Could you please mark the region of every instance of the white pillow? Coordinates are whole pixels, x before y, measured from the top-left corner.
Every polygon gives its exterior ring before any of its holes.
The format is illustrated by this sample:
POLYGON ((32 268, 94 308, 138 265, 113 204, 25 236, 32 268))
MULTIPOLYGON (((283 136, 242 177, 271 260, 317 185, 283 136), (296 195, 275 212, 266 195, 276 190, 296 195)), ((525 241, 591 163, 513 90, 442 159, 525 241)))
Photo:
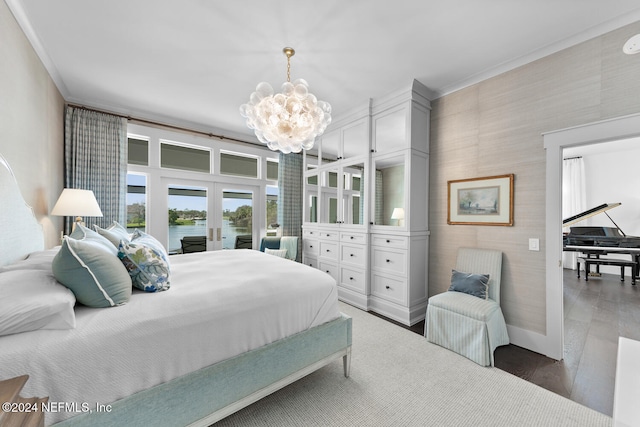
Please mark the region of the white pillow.
POLYGON ((73 293, 68 289, 56 281, 51 271, 41 270, 13 270, 0 273, 0 336, 42 329, 73 329, 76 325, 74 307, 76 301, 73 293))
POLYGON ((52 249, 34 252, 28 255, 28 257, 24 259, 0 268, 0 273, 12 270, 31 270, 35 269, 52 271, 51 270, 52 261, 60 248, 59 246, 52 249))
POLYGON ((265 253, 268 254, 274 255, 282 258, 286 258, 287 253, 287 249, 275 249, 265 248, 265 253))

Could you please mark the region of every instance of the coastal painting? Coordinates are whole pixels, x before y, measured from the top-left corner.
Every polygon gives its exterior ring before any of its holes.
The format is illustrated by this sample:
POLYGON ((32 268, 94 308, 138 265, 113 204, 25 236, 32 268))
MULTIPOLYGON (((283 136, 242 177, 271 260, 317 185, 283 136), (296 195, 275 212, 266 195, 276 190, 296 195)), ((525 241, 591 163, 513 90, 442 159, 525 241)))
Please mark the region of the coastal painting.
POLYGON ((498 225, 513 226, 513 186, 514 174, 456 180, 448 181, 448 215, 447 220, 448 224, 483 225, 498 225))

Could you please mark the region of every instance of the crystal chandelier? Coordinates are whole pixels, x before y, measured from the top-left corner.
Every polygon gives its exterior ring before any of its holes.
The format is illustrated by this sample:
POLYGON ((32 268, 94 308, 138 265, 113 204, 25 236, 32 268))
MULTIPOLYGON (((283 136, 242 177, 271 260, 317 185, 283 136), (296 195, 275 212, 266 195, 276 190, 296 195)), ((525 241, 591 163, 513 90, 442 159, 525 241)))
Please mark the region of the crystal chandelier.
POLYGON ((247 126, 254 131, 259 141, 266 144, 270 150, 279 150, 286 154, 292 152, 297 153, 303 149, 307 150, 312 148, 316 137, 322 134, 331 121, 331 107, 329 103, 317 99, 308 89, 308 83, 303 79, 298 79, 290 83, 290 59, 295 53, 294 48, 286 47, 282 50, 287 57, 287 82, 283 83, 280 93, 275 94, 271 85, 265 81, 258 84, 255 91, 250 96, 249 102, 240 106, 240 114, 245 117, 247 126))

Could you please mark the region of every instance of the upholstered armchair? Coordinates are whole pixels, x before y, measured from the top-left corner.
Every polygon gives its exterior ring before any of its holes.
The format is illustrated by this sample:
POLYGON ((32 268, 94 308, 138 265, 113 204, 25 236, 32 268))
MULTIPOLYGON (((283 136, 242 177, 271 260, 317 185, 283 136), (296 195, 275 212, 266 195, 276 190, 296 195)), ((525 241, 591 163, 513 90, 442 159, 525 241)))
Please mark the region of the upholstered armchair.
POLYGON ((500 292, 502 261, 502 251, 474 248, 459 248, 455 269, 452 275, 452 283, 449 291, 431 297, 428 302, 425 326, 425 336, 427 340, 458 353, 483 366, 494 366, 494 351, 498 346, 510 344, 503 314, 500 307, 500 292), (482 294, 484 289, 486 297, 482 294))
POLYGON ((298 236, 268 236, 261 239, 259 250, 263 252, 268 252, 292 260, 296 260, 298 251, 298 236), (275 251, 283 251, 280 253, 275 251))

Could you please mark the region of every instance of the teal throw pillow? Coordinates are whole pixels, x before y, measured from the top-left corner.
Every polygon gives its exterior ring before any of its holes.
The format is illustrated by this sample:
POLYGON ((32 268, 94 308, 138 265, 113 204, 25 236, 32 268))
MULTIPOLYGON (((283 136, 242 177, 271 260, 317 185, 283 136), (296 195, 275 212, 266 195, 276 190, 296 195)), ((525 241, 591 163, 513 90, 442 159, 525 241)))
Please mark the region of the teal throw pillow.
POLYGON ((488 290, 489 274, 474 274, 462 272, 452 269, 451 285, 448 291, 454 291, 466 293, 482 299, 488 299, 488 290))
POLYGON ((52 270, 57 280, 71 290, 79 303, 92 307, 107 307, 120 305, 129 301, 132 290, 132 281, 126 269, 117 257, 101 243, 86 239, 78 240, 65 236, 61 247, 52 262, 52 270))
POLYGON ((94 224, 95 231, 110 241, 116 249, 118 248, 121 240, 129 241, 130 239, 129 232, 122 225, 115 221, 113 221, 111 225, 107 228, 102 228, 94 224))
POLYGON ((131 277, 132 282, 134 287, 149 292, 163 291, 169 289, 170 285, 169 277, 170 273, 169 264, 159 251, 144 243, 132 241, 133 242, 127 242, 123 240, 119 245, 118 256, 131 277))
POLYGON ((105 237, 97 232, 90 229, 84 226, 80 225, 76 225, 74 231, 68 236, 76 240, 92 241, 103 246, 110 252, 114 255, 117 255, 117 250, 111 242, 105 237))

